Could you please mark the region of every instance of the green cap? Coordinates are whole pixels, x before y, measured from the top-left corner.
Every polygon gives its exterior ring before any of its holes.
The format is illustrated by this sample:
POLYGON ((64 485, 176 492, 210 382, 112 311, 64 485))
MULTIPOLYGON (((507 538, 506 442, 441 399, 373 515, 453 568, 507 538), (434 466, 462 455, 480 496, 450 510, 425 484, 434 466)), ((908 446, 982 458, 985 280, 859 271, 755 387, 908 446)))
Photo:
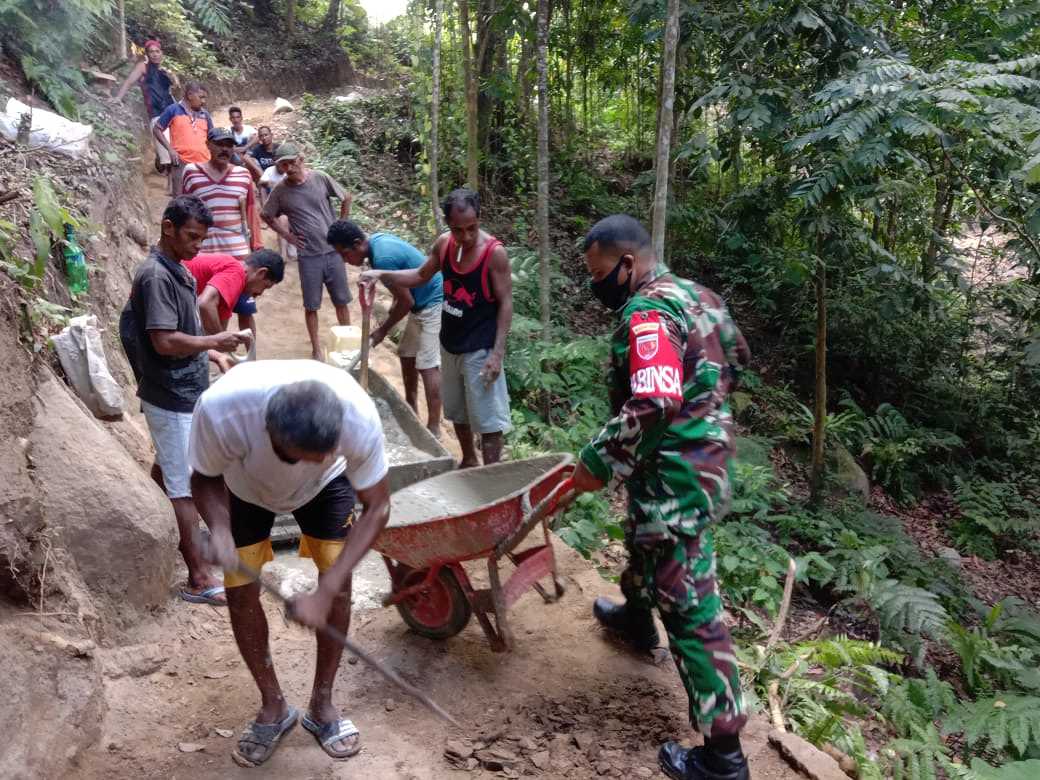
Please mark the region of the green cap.
POLYGON ((277 149, 275 153, 276 155, 275 162, 277 163, 286 160, 292 160, 297 158, 301 154, 297 146, 291 142, 283 142, 277 149))

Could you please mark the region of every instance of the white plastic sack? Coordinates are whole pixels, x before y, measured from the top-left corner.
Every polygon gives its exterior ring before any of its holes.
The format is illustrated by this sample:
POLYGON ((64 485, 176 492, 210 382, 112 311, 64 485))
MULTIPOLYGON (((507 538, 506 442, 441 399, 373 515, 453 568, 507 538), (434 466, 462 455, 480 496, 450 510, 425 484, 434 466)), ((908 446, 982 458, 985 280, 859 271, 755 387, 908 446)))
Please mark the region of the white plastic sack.
POLYGON ((69 325, 52 339, 63 369, 77 395, 96 417, 113 417, 123 413, 124 398, 121 388, 110 374, 96 317, 92 315, 82 315, 71 320, 69 325))
POLYGON ((74 122, 49 111, 29 106, 11 97, 7 103, 6 110, 0 116, 0 133, 9 141, 16 140, 22 116, 27 113, 31 114, 31 126, 29 140, 29 148, 37 148, 44 147, 72 157, 80 157, 88 153, 90 140, 93 130, 92 126, 74 122))
POLYGON ((334 101, 342 103, 352 103, 360 101, 364 99, 363 95, 355 91, 353 91, 344 96, 342 95, 338 95, 334 97, 334 101))
POLYGON ((275 101, 275 105, 274 114, 286 113, 287 112, 292 112, 294 109, 293 105, 287 100, 279 97, 275 101))

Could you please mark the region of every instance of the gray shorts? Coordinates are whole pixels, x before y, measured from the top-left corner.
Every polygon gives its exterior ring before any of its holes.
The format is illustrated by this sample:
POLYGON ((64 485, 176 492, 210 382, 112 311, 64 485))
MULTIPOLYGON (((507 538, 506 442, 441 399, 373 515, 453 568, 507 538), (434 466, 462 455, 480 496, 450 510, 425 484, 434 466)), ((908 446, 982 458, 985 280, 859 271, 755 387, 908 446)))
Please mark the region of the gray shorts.
POLYGON ((442 349, 441 355, 443 411, 446 419, 456 424, 469 425, 476 433, 484 434, 511 430, 511 422, 508 392, 504 370, 489 387, 480 374, 491 351, 487 349, 457 355, 442 349))
POLYGON ((155 450, 156 462, 161 470, 166 493, 170 499, 191 498, 190 481, 192 470, 189 463, 189 440, 193 414, 166 410, 143 401, 141 407, 149 429, 155 450))
POLYGON ((415 358, 417 370, 437 369, 441 363, 441 351, 439 339, 442 314, 440 305, 435 305, 409 314, 405 328, 398 345, 398 356, 404 358, 415 358))
POLYGON ((348 282, 345 264, 339 254, 334 251, 319 255, 299 255, 298 262, 304 306, 307 311, 317 311, 321 308, 323 286, 328 288, 330 298, 335 306, 344 306, 352 300, 352 294, 348 282))

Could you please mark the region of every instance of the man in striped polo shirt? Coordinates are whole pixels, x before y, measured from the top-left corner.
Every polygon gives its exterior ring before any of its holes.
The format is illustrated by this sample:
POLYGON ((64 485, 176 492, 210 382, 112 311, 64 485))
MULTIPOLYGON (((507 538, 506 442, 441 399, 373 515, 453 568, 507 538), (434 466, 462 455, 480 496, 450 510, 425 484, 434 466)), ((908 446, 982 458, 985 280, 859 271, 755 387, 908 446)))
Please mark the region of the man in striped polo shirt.
MULTIPOLYGON (((198 196, 213 214, 213 222, 202 245, 201 253, 230 255, 243 262, 253 250, 264 248, 258 231, 251 231, 250 226, 255 217, 255 190, 250 172, 246 168, 231 164, 235 141, 232 133, 224 128, 212 128, 207 135, 207 145, 210 156, 209 162, 193 163, 186 166, 182 182, 184 194, 198 196)), ((251 296, 244 294, 233 309, 239 316, 240 327, 252 329, 255 337, 256 329, 253 317, 257 307, 251 296)))

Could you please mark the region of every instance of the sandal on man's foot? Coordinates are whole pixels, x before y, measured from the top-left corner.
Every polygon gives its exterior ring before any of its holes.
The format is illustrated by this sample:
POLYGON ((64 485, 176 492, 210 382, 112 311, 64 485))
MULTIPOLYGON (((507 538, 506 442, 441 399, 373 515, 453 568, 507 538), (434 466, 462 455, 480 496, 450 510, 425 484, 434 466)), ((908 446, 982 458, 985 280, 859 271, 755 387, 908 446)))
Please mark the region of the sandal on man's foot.
POLYGON ((342 760, 347 759, 357 754, 361 749, 360 739, 356 739, 350 747, 344 750, 338 750, 332 746, 336 743, 359 735, 359 731, 350 720, 342 718, 328 723, 322 724, 315 720, 309 715, 304 715, 301 722, 304 728, 314 736, 319 745, 327 755, 335 759, 342 760))
POLYGON ((236 749, 232 753, 232 757, 236 764, 248 768, 257 767, 268 760, 281 740, 297 723, 299 716, 299 711, 290 706, 286 717, 279 722, 268 724, 261 724, 254 721, 250 722, 240 736, 236 749))
POLYGON ((205 604, 213 606, 226 607, 227 603, 225 593, 225 588, 221 585, 209 587, 197 592, 191 590, 190 586, 181 590, 179 594, 181 599, 187 602, 195 604, 205 604))

